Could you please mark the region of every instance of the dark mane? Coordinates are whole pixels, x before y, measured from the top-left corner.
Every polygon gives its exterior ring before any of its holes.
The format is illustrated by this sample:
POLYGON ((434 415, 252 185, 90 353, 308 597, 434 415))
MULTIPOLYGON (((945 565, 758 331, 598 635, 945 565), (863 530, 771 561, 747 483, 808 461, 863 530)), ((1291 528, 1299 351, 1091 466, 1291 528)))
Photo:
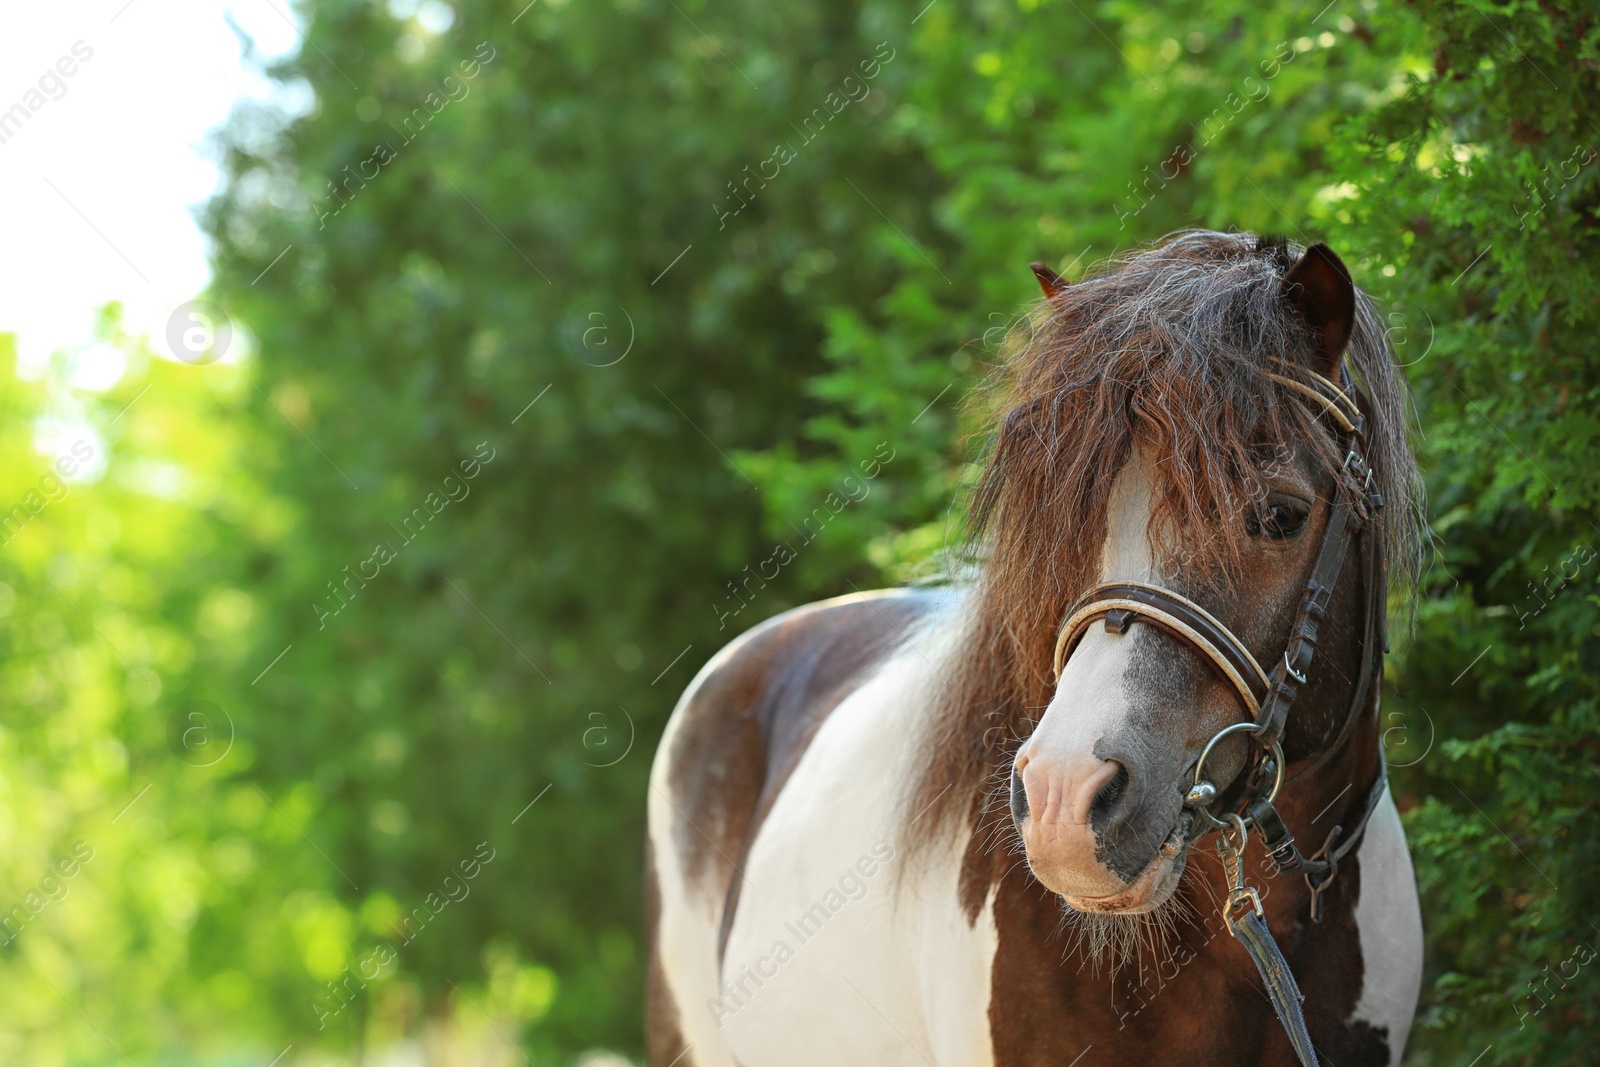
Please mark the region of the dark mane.
MULTIPOLYGON (((1280 357, 1294 359, 1310 346, 1307 328, 1280 295, 1282 275, 1303 249, 1247 235, 1191 230, 1125 256, 1040 304, 1016 332, 991 386, 975 400, 994 432, 971 512, 971 548, 979 563, 972 584, 968 626, 931 713, 930 761, 906 799, 912 837, 925 843, 963 817, 983 827, 992 776, 1004 766, 1050 699, 1052 650, 1064 611, 1096 581, 1112 483, 1138 438, 1158 456, 1164 472, 1151 526, 1184 532, 1187 565, 1227 580, 1237 573, 1223 524, 1241 521, 1246 504, 1263 493, 1260 468, 1286 446, 1319 440, 1295 394, 1266 376, 1280 357)), ((1407 590, 1416 574, 1418 492, 1415 466, 1406 438, 1407 393, 1373 302, 1358 290, 1358 313, 1345 361, 1370 402, 1367 451, 1389 505, 1384 512, 1393 587, 1407 590)), ((1314 452, 1330 473, 1343 458, 1324 448, 1314 452)))

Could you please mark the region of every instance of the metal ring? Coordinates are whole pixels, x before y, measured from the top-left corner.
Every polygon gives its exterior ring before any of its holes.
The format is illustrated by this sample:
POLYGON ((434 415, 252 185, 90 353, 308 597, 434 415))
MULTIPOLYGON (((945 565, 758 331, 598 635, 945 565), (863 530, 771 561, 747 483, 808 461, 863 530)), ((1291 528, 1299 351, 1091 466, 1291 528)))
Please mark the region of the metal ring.
MULTIPOLYGON (((1199 784, 1203 779, 1205 763, 1214 747, 1224 738, 1238 732, 1258 733, 1262 729, 1256 722, 1242 722, 1228 726, 1214 735, 1205 745, 1195 766, 1195 785, 1199 784)), ((1285 775, 1285 762, 1280 742, 1275 742, 1268 753, 1275 760, 1275 773, 1273 785, 1265 799, 1270 803, 1275 800, 1283 784, 1285 775)), ((1217 829, 1230 829, 1232 824, 1212 814, 1207 806, 1194 808, 1217 829)), ((1241 818, 1235 813, 1229 813, 1230 817, 1241 818)))

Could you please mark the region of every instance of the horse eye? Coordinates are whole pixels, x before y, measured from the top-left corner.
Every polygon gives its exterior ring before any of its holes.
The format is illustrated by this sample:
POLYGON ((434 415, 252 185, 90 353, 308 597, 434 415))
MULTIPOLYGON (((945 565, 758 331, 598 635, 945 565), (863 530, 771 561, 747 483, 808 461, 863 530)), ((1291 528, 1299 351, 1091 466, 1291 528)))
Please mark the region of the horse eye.
POLYGON ((1287 540, 1299 534, 1304 528, 1309 517, 1309 506, 1297 500, 1283 497, 1268 498, 1266 505, 1247 520, 1247 531, 1251 537, 1265 536, 1272 540, 1287 540))

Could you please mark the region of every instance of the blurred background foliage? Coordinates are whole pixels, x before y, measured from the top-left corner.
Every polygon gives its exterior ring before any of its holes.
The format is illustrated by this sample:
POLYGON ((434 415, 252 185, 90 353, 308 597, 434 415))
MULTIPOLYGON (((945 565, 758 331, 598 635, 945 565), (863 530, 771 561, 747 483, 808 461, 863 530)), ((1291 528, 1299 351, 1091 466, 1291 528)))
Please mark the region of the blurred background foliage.
POLYGON ((0 937, 0 1060, 11 1063, 379 1062, 400 1048, 417 1063, 476 1047, 485 1061, 563 1064, 602 1047, 633 1058, 641 1049, 641 828, 648 758, 678 691, 724 640, 762 618, 809 599, 933 573, 959 522, 983 427, 960 406, 1035 290, 1026 262, 1042 258, 1075 278, 1112 253, 1189 225, 1328 239, 1383 304, 1414 388, 1434 539, 1414 620, 1389 664, 1389 749, 1425 899, 1429 967, 1409 1063, 1586 1063, 1599 1015, 1595 947, 1600 548, 1597 20, 1577 1, 1256 4, 1046 0, 822 3, 320 0, 300 4, 305 47, 274 73, 309 101, 299 115, 241 109, 221 136, 227 182, 203 216, 215 247, 213 292, 237 331, 221 362, 175 363, 162 340, 127 337, 108 307, 96 344, 124 365, 114 386, 85 388, 73 353, 26 377, 0 337, 0 504, 22 508, 0 547, 0 888, 13 923, 0 937), (49 474, 75 444, 91 454, 64 483, 49 474))

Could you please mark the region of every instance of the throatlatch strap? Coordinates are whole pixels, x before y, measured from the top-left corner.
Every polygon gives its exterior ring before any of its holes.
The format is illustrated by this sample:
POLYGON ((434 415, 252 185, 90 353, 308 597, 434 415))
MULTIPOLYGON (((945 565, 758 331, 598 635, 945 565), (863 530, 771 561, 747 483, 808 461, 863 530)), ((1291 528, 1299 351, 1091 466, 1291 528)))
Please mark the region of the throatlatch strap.
POLYGON ((1301 1005, 1303 997, 1286 961, 1271 935, 1264 919, 1255 911, 1246 909, 1241 918, 1228 920, 1233 934, 1245 947, 1257 967, 1275 1011, 1303 1067, 1318 1067, 1318 1061, 1305 1021, 1301 1005))
POLYGON ((1276 874, 1303 874, 1312 893, 1311 920, 1320 923, 1322 915, 1321 896, 1337 875, 1340 863, 1359 843, 1387 788, 1387 762, 1380 744, 1378 771, 1357 817, 1346 832, 1343 825, 1336 825, 1331 831, 1323 848, 1309 859, 1300 851, 1293 836, 1270 800, 1262 798, 1253 803, 1247 811, 1248 817, 1261 835, 1276 874))

